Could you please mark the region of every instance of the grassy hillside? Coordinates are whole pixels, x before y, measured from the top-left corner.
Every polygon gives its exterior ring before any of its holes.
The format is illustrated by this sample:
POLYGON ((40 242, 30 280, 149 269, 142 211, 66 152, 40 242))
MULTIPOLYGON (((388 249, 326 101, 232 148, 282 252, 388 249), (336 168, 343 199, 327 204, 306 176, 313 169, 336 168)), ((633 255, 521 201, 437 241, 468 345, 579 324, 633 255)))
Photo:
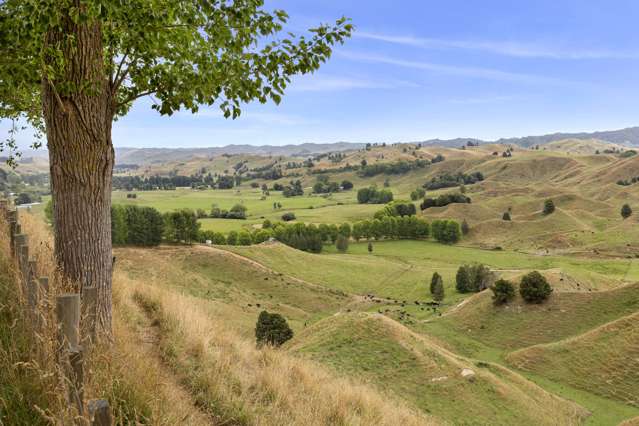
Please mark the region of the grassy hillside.
MULTIPOLYGON (((448 334, 452 331, 460 336, 457 340, 452 335, 450 340, 458 351, 472 355, 476 348, 464 346, 464 340, 469 339, 487 346, 507 351, 519 349, 533 345, 552 342, 581 334, 593 328, 622 317, 639 311, 639 284, 632 284, 608 291, 588 292, 554 292, 546 302, 538 305, 525 303, 518 297, 509 304, 497 307, 493 305, 490 291, 485 291, 470 298, 463 306, 439 320, 439 324, 433 326, 431 332, 448 334)), ((430 324, 425 324, 424 329, 429 330, 430 324)))
POLYGON ((558 382, 565 383, 580 389, 589 390, 599 395, 639 407, 639 329, 636 324, 639 319, 639 312, 630 315, 603 325, 578 336, 543 345, 537 345, 514 352, 507 356, 507 361, 518 369, 529 371, 558 382))
POLYGON ((330 317, 305 330, 288 345, 290 349, 326 364, 343 373, 362 378, 385 389, 389 389, 399 396, 411 402, 424 411, 446 419, 455 424, 493 424, 497 425, 522 424, 579 424, 588 413, 580 407, 553 396, 511 373, 496 366, 485 364, 478 366, 468 360, 455 356, 393 321, 380 315, 360 314, 350 314, 330 317), (461 374, 468 369, 473 376, 465 377, 461 374))

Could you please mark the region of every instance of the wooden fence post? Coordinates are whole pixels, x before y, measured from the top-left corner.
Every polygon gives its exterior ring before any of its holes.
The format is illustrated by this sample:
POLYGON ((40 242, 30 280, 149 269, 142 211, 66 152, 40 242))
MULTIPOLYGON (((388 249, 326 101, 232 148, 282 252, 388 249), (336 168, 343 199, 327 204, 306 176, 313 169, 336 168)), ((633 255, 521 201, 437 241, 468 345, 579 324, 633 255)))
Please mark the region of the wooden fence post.
POLYGON ((108 401, 103 399, 99 399, 95 400, 90 400, 87 405, 88 413, 91 426, 112 426, 113 423, 111 411, 108 401))
POLYGON ((80 342, 80 294, 62 294, 56 298, 56 312, 58 335, 58 358, 61 364, 68 383, 68 397, 69 403, 74 404, 80 414, 83 414, 83 382, 84 378, 83 369, 83 351, 80 342))
POLYGON ((22 284, 23 295, 26 300, 28 297, 28 278, 30 274, 29 269, 29 248, 27 242, 19 247, 19 268, 21 275, 20 281, 22 284))
POLYGON ((20 233, 20 224, 16 224, 16 232, 14 235, 14 243, 13 245, 14 251, 12 252, 15 259, 16 258, 17 259, 19 254, 19 250, 22 245, 27 244, 27 235, 23 234, 20 233))
POLYGON ((39 333, 43 333, 45 331, 47 324, 47 314, 49 306, 49 282, 48 277, 39 277, 37 284, 37 301, 36 318, 37 328, 39 333))
POLYGON ((82 322, 83 326, 82 329, 83 336, 82 337, 82 344, 86 349, 93 343, 95 342, 96 336, 96 320, 97 298, 98 296, 97 287, 84 287, 82 294, 82 322))

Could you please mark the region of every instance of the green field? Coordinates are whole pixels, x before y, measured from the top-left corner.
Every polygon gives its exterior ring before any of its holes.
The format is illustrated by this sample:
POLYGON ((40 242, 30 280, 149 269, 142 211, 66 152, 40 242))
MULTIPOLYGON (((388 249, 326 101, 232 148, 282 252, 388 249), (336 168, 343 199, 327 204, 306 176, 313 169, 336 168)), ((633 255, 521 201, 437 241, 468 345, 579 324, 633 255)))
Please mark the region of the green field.
POLYGON ((247 207, 247 220, 234 220, 205 218, 201 220, 203 230, 212 230, 226 233, 232 230, 238 230, 260 224, 266 219, 278 222, 284 212, 294 212, 298 220, 313 223, 340 223, 370 218, 381 206, 356 204, 356 191, 347 191, 328 196, 312 195, 285 198, 280 192, 273 191, 269 196, 263 197, 261 190, 248 187, 240 187, 239 189, 225 190, 197 190, 182 188, 171 191, 137 191, 135 199, 126 198, 128 192, 114 191, 111 199, 114 204, 128 204, 154 207, 162 213, 184 208, 196 210, 201 208, 209 214, 213 205, 228 210, 236 204, 241 204, 247 207), (282 207, 274 210, 273 203, 280 203, 282 207))

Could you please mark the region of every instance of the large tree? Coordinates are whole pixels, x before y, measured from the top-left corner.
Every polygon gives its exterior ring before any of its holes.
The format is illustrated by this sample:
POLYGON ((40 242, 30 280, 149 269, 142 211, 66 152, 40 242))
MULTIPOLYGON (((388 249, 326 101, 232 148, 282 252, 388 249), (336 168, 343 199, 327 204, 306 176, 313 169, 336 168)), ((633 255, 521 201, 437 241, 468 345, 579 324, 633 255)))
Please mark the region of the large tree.
MULTIPOLYGON (((54 209, 56 259, 63 272, 80 290, 87 286, 98 286, 98 315, 100 328, 108 333, 111 328, 111 277, 112 273, 110 199, 114 152, 111 136, 112 121, 127 113, 135 99, 152 94, 153 108, 163 115, 170 115, 182 108, 196 113, 201 105, 217 105, 225 117, 238 118, 242 104, 252 101, 279 103, 292 75, 314 72, 331 55, 331 46, 349 37, 353 28, 346 18, 310 30, 308 36, 280 35, 288 18, 284 10, 266 11, 262 0, 0 0, 0 117, 19 123, 27 122, 44 134, 48 145, 54 209)), ((13 152, 16 144, 13 131, 1 147, 13 152)))

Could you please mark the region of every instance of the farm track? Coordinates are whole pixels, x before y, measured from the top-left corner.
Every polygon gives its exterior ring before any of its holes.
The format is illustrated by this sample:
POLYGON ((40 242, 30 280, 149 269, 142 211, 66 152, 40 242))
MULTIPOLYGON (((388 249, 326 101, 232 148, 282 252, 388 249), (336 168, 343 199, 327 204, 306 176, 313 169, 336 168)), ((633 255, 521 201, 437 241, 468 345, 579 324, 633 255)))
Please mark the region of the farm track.
POLYGON ((200 409, 189 390, 181 383, 179 378, 172 372, 171 367, 166 364, 158 350, 158 346, 161 339, 161 334, 158 326, 154 324, 144 309, 142 309, 136 302, 135 306, 139 311, 143 323, 136 327, 136 335, 138 342, 138 349, 144 356, 149 368, 154 370, 160 377, 162 384, 162 388, 160 391, 169 396, 173 404, 178 407, 180 412, 189 413, 182 420, 182 424, 195 426, 214 425, 218 423, 209 415, 200 409))

